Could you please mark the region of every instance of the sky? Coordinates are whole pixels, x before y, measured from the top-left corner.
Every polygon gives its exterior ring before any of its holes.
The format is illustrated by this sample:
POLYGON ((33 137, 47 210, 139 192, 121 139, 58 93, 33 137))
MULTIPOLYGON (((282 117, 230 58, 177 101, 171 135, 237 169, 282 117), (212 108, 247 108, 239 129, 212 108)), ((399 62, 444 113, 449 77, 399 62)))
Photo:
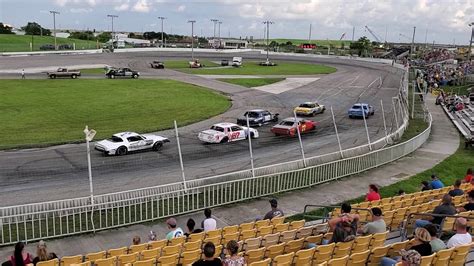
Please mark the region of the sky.
MULTIPOLYGON (((210 37, 214 36, 214 24, 211 19, 221 20, 221 37, 247 37, 262 38, 264 33, 264 21, 269 20, 273 22, 270 26, 270 38, 309 39, 310 25, 312 25, 311 39, 338 39, 345 33, 345 40, 351 40, 354 27, 356 40, 363 35, 375 40, 365 28, 366 24, 382 41, 401 42, 411 42, 414 27, 416 27, 415 41, 420 42, 453 44, 468 44, 472 29, 467 25, 474 21, 474 0, 114 0, 0 0, 0 22, 20 27, 31 21, 37 22, 46 28, 53 28, 53 19, 49 11, 53 10, 61 12, 56 18, 56 27, 62 29, 95 29, 101 31, 111 29, 111 19, 106 16, 110 14, 119 16, 114 21, 114 30, 140 32, 149 31, 161 31, 161 23, 158 19, 159 15, 167 18, 164 22, 164 31, 173 34, 191 35, 191 26, 187 20, 196 20, 194 31, 196 35, 210 37)), ((218 25, 215 33, 218 35, 218 25)))

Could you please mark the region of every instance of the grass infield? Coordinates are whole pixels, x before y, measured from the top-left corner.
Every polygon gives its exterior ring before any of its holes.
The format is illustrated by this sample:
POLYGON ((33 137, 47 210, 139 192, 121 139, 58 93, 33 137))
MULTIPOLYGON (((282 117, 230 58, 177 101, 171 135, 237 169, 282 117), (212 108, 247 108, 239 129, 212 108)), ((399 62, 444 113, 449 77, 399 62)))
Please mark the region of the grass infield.
POLYGON ((114 133, 122 131, 150 132, 173 127, 173 119, 181 126, 214 116, 227 110, 231 105, 229 99, 222 95, 204 88, 176 81, 166 80, 90 80, 82 79, 75 80, 65 79, 63 80, 3 80, 0 89, 0 120, 3 124, 0 128, 0 148, 27 147, 82 141, 84 137, 83 130, 86 125, 97 131, 96 139, 106 138, 114 133))
POLYGON ((285 80, 285 78, 235 78, 233 79, 219 79, 217 80, 221 81, 242 86, 247 87, 249 88, 262 86, 271 84, 285 80))
MULTIPOLYGON (((50 44, 54 45, 54 36, 37 36, 25 35, 4 34, 0 34, 0 52, 27 52, 31 51, 30 43, 33 43, 33 51, 39 51, 42 45, 50 44)), ((66 44, 72 45, 75 43, 76 50, 91 49, 95 49, 99 48, 103 45, 94 41, 81 40, 77 39, 61 38, 57 37, 57 45, 66 44)))

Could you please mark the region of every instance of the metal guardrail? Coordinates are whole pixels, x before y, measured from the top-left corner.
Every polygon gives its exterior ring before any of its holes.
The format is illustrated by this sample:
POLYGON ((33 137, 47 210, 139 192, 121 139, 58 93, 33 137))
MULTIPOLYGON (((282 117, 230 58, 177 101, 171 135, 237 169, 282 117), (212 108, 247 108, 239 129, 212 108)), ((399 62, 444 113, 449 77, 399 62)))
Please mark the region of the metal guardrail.
POLYGON ((32 241, 120 227, 154 220, 195 211, 210 207, 214 207, 312 186, 369 170, 398 159, 414 151, 428 139, 431 129, 431 114, 427 115, 429 125, 427 129, 410 140, 386 148, 386 143, 391 143, 400 138, 408 124, 407 93, 408 86, 407 74, 401 82, 399 97, 403 112, 401 126, 392 134, 373 143, 372 147, 380 149, 369 151, 368 144, 343 151, 343 159, 339 152, 306 159, 306 168, 301 160, 257 168, 255 177, 252 177, 250 170, 195 180, 187 181, 186 190, 181 182, 146 188, 94 196, 94 205, 91 205, 89 197, 30 204, 0 208, 0 245, 12 244, 18 241, 32 241), (328 158, 332 161, 323 161, 328 158))

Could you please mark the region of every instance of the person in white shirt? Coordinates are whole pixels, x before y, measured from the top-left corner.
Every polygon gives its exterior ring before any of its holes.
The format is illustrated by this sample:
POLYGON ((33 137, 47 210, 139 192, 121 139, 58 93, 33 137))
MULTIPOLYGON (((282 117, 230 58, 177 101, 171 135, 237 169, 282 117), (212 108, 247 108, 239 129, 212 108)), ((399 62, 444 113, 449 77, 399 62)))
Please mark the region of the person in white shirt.
POLYGON ((211 217, 212 211, 208 208, 207 207, 204 211, 204 212, 206 219, 202 221, 202 227, 205 232, 217 229, 217 223, 215 219, 211 217))
POLYGON ((449 240, 446 247, 450 248, 459 246, 472 243, 472 238, 469 232, 467 232, 467 221, 465 218, 459 217, 461 218, 457 218, 455 223, 456 227, 456 234, 452 236, 449 240))

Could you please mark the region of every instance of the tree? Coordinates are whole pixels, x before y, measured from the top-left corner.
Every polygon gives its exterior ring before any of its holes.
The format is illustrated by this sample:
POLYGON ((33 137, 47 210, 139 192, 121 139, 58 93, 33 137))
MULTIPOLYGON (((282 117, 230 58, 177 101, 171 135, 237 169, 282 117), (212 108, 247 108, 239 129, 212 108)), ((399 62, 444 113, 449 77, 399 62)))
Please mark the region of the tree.
POLYGON ((277 43, 277 42, 273 40, 273 42, 272 40, 269 44, 270 47, 276 47, 280 45, 277 43))
POLYGON ((71 32, 69 37, 68 38, 76 39, 87 40, 94 40, 96 39, 92 31, 85 31, 83 32, 71 32))
POLYGON ((24 30, 26 35, 43 35, 47 36, 51 35, 51 31, 47 29, 41 27, 41 25, 35 22, 28 22, 28 24, 20 29, 24 30))
POLYGON ((287 41, 285 44, 285 45, 290 46, 294 45, 293 44, 291 41, 287 41))
POLYGON ((353 42, 350 44, 350 48, 358 51, 359 56, 363 56, 361 55, 367 56, 368 52, 371 51, 372 47, 372 44, 370 40, 365 36, 364 36, 360 38, 355 42, 353 42))
POLYGON ((96 38, 99 42, 104 43, 108 41, 112 38, 112 34, 109 32, 103 32, 96 37, 96 38))
POLYGON ((11 31, 12 29, 12 28, 8 26, 3 24, 4 23, 0 23, 0 34, 15 34, 11 31))

